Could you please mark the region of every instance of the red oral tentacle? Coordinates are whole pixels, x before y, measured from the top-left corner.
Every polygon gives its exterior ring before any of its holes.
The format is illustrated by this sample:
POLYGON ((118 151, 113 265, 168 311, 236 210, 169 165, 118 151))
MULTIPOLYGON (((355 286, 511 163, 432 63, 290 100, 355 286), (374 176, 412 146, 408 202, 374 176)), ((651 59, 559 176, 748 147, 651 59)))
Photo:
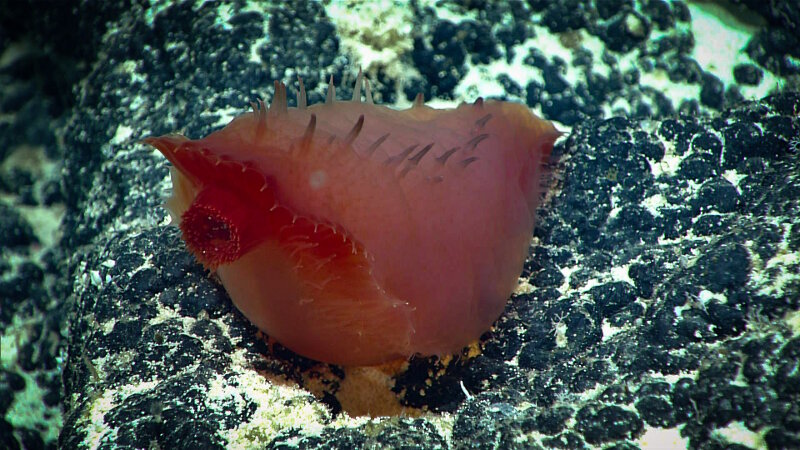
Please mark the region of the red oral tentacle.
POLYGON ((180 227, 188 247, 200 262, 207 268, 213 270, 220 265, 234 261, 240 257, 256 244, 256 240, 249 230, 250 217, 247 206, 240 201, 235 194, 227 190, 213 186, 207 186, 200 191, 187 211, 182 215, 180 227))

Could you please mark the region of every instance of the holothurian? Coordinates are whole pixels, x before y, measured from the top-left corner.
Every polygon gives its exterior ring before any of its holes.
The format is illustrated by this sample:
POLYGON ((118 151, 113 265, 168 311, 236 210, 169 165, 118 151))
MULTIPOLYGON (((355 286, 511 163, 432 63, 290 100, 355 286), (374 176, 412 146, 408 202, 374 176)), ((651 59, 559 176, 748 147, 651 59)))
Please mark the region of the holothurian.
POLYGON ((277 82, 270 107, 261 102, 222 129, 196 141, 177 134, 144 139, 170 160, 173 194, 166 204, 190 251, 208 270, 215 271, 237 308, 261 330, 296 353, 318 360, 345 365, 372 365, 415 354, 438 355, 454 352, 480 337, 499 316, 515 287, 528 251, 546 163, 558 133, 551 123, 535 116, 523 104, 478 99, 444 111, 425 106, 420 95, 410 109, 396 110, 373 103, 368 81, 359 74, 351 101, 336 101, 332 79, 324 103, 307 106, 306 92, 300 80, 296 107, 288 107, 286 85, 277 82))

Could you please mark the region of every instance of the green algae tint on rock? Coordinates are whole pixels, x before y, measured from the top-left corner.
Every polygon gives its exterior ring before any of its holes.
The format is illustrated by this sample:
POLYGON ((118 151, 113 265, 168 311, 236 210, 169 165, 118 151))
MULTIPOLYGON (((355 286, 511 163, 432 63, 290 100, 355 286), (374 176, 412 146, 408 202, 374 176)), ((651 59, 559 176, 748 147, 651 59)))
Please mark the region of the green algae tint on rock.
POLYGON ((373 104, 368 83, 359 74, 351 101, 337 101, 331 82, 326 103, 308 106, 301 81, 296 109, 287 106, 285 85, 275 82, 275 96, 268 110, 262 102, 218 131, 196 141, 179 135, 146 138, 172 163, 173 194, 166 206, 181 229, 188 248, 205 267, 216 272, 237 308, 261 330, 297 353, 321 361, 345 365, 373 365, 416 354, 439 355, 455 352, 478 338, 498 318, 521 273, 542 192, 542 176, 554 142, 559 135, 551 123, 535 117, 523 104, 481 100, 444 111, 424 106, 421 95, 410 109, 400 111, 373 104), (363 82, 366 101, 360 101, 363 82))

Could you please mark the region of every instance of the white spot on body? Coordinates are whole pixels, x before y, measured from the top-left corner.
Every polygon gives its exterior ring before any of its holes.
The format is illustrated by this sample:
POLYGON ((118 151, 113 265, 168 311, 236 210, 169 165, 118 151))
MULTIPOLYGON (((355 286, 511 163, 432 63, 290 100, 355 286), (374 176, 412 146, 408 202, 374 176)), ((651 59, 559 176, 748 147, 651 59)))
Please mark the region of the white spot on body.
POLYGON ((317 190, 323 187, 327 184, 327 177, 328 179, 327 173, 323 170, 316 170, 310 174, 308 179, 309 185, 312 189, 317 190))

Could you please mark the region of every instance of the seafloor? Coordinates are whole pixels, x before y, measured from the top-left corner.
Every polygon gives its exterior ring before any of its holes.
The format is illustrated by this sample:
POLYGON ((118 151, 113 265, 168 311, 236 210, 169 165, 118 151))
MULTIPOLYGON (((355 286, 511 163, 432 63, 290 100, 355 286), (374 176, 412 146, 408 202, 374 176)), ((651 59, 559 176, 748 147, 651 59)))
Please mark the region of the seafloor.
POLYGON ((237 2, 57 1, 11 0, 0 7, 0 448, 410 448, 601 448, 800 449, 800 7, 795 2, 619 0, 237 2), (406 108, 419 91, 437 108, 485 97, 522 102, 566 132, 557 145, 552 187, 532 236, 532 250, 518 289, 497 323, 470 352, 441 360, 420 357, 393 368, 344 369, 307 360, 268 342, 234 309, 224 291, 187 252, 161 204, 169 192, 167 163, 140 138, 179 130, 195 139, 219 128, 259 97, 270 99, 272 79, 292 85, 302 75, 311 102, 321 102, 330 74, 346 99, 359 66, 371 80, 376 102, 406 108))

